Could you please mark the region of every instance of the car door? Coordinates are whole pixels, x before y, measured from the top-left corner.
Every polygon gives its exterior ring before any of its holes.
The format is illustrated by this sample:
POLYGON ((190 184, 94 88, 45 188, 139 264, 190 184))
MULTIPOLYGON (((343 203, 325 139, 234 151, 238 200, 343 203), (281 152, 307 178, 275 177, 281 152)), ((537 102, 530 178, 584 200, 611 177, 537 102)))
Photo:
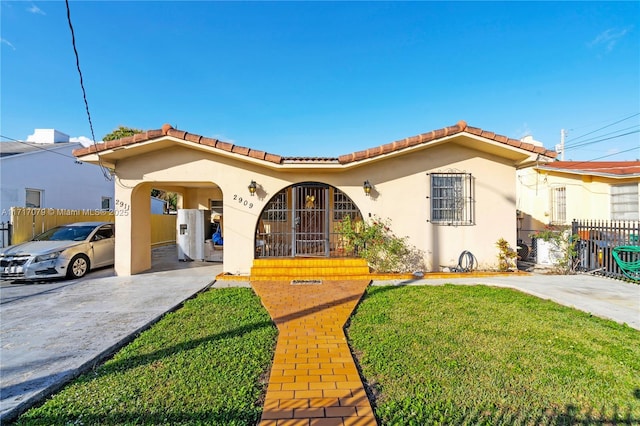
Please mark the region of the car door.
POLYGON ((92 267, 98 267, 110 265, 114 263, 115 242, 114 227, 111 223, 106 225, 102 225, 94 235, 91 242, 91 249, 93 254, 92 267))

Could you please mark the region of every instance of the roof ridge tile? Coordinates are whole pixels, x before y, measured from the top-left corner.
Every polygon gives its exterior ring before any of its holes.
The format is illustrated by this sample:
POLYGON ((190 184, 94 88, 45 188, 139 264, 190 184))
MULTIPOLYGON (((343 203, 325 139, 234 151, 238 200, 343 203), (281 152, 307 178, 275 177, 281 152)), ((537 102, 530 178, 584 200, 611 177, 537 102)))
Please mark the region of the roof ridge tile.
POLYGON ((535 153, 542 154, 551 158, 555 158, 557 154, 553 151, 546 148, 528 143, 476 127, 469 126, 464 120, 460 120, 455 125, 433 130, 385 144, 363 150, 342 155, 336 158, 318 157, 283 157, 279 155, 234 144, 176 129, 169 124, 164 124, 161 129, 151 130, 123 138, 92 145, 74 150, 73 155, 77 157, 128 145, 147 141, 164 136, 168 136, 194 143, 253 158, 279 164, 284 160, 303 161, 338 161, 341 165, 376 157, 464 132, 535 153))
POLYGON ((202 136, 200 140, 200 144, 203 145, 212 147, 216 147, 216 145, 218 142, 218 140, 213 138, 210 138, 202 136))
POLYGON ((195 134, 190 133, 186 133, 185 138, 185 140, 196 143, 200 144, 203 137, 203 136, 195 134))

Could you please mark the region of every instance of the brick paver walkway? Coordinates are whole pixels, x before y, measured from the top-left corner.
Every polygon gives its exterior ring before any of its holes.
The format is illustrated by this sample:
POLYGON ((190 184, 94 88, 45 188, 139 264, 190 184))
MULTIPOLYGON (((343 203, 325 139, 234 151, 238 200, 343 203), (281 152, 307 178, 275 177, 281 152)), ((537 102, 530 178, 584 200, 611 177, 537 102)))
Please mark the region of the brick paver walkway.
POLYGON ((256 281, 251 284, 278 327, 279 333, 260 426, 294 426, 349 425, 368 426, 377 424, 344 335, 343 327, 370 281, 366 280, 345 281, 324 281, 320 284, 293 284, 289 281, 256 281))

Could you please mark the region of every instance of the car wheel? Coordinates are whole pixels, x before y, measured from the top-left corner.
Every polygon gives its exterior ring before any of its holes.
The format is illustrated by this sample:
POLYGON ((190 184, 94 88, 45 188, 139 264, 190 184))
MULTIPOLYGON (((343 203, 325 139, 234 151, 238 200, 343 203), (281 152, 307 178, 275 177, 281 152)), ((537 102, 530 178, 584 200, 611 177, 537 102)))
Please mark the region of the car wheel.
POLYGON ((71 259, 67 268, 67 278, 80 278, 84 276, 89 270, 89 261, 88 257, 82 254, 78 254, 71 259))

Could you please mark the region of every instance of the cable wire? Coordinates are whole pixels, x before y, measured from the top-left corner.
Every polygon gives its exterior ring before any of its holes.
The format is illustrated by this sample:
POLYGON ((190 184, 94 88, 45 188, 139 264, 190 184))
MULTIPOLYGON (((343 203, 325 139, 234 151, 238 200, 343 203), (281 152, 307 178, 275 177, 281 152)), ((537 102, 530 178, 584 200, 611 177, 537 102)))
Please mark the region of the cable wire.
MULTIPOLYGON (((579 165, 581 164, 585 164, 605 158, 633 151, 639 149, 637 148, 633 148, 629 149, 610 154, 592 159, 579 162, 573 162, 573 166, 579 165)), ((547 165, 552 168, 553 161, 552 163, 545 164, 542 166, 547 165)))
MULTIPOLYGON (((2 135, 0 135, 0 139, 1 138, 26 145, 35 148, 48 152, 56 154, 67 158, 72 159, 77 163, 82 163, 75 157, 74 157, 55 151, 52 149, 48 149, 37 145, 37 143, 24 141, 19 140, 2 135)), ((76 142, 70 142, 73 143, 78 143, 76 142)))
POLYGON ((636 116, 640 115, 640 113, 635 113, 615 122, 607 125, 600 128, 584 134, 576 137, 571 140, 575 142, 576 142, 576 140, 588 135, 595 133, 619 123, 627 120, 636 116))
MULTIPOLYGON (((640 132, 640 129, 618 135, 609 137, 607 138, 602 138, 591 141, 586 142, 570 146, 569 148, 576 148, 585 146, 617 138, 629 135, 640 132)), ((566 146, 565 149, 567 149, 566 146)))
MULTIPOLYGON (((74 30, 71 19, 69 4, 69 0, 65 0, 67 14, 67 18, 71 34, 73 48, 76 60, 76 65, 78 72, 80 80, 80 84, 83 95, 84 102, 90 128, 92 139, 93 144, 96 145, 96 141, 93 126, 89 107, 83 80, 83 77, 80 65, 79 56, 77 49, 74 30)), ((100 156, 98 156, 98 161, 104 177, 108 180, 112 180, 109 172, 105 168, 102 164, 100 156)))
POLYGON ((570 148, 575 146, 573 145, 580 145, 584 143, 590 142, 606 136, 614 135, 617 133, 637 128, 640 126, 640 124, 636 124, 636 125, 631 126, 620 129, 615 130, 611 132, 606 133, 596 136, 594 136, 590 138, 583 141, 575 142, 573 143, 575 144, 565 144, 565 148, 568 147, 570 148))

